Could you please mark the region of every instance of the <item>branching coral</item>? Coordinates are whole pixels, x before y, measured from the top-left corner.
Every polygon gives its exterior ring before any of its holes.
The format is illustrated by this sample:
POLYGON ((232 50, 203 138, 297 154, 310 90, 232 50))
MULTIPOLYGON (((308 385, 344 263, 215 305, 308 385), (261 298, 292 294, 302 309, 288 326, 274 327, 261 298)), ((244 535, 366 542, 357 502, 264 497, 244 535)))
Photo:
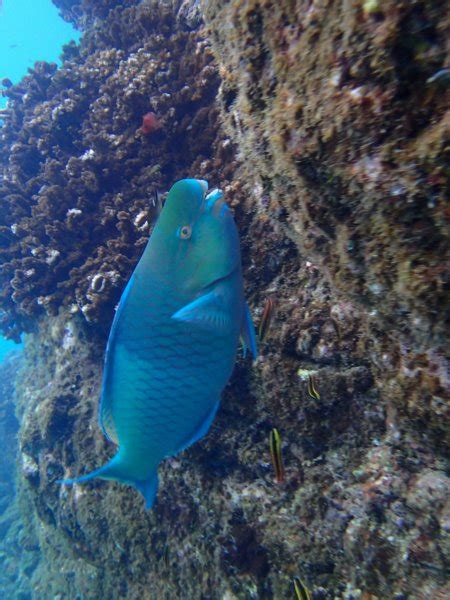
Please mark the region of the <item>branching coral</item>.
POLYGON ((53 313, 59 306, 73 304, 79 308, 90 322, 110 323, 113 309, 150 231, 140 225, 143 213, 149 226, 155 217, 151 199, 155 188, 165 191, 176 178, 193 174, 210 154, 217 132, 217 114, 214 103, 218 82, 208 45, 199 34, 177 20, 169 6, 163 7, 151 2, 139 7, 112 10, 105 19, 109 26, 85 36, 80 52, 66 61, 61 69, 40 62, 20 85, 7 89, 13 116, 2 129, 2 163, 3 181, 0 192, 4 200, 0 216, 2 243, 0 250, 2 263, 0 307, 3 311, 3 332, 14 338, 44 309, 53 313), (149 143, 139 131, 143 114, 154 114, 151 108, 164 118, 164 129, 149 143), (103 272, 115 272, 109 283, 98 290, 90 289, 92 278, 103 272), (132 51, 133 39, 140 41, 139 47, 132 51), (173 55, 181 58, 174 64, 173 55))

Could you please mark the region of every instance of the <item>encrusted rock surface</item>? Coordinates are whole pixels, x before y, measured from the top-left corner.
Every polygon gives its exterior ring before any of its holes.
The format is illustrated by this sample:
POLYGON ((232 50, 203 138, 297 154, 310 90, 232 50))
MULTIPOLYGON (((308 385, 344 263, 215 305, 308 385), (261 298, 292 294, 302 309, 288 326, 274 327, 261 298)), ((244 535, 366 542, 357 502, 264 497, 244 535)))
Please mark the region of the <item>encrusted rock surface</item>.
POLYGON ((300 575, 315 599, 447 599, 450 549, 448 360, 445 343, 448 320, 448 148, 448 15, 445 2, 341 1, 267 1, 130 3, 57 0, 65 17, 86 29, 80 49, 68 46, 62 70, 43 64, 10 91, 12 113, 3 130, 2 245, 1 306, 5 312, 4 329, 14 337, 21 329, 35 327, 27 342, 27 365, 19 390, 21 425, 21 502, 28 507, 27 536, 38 539, 42 561, 24 574, 36 597, 240 599, 294 597, 292 578, 300 575), (174 179, 187 175, 206 178, 225 189, 241 232, 248 297, 258 323, 268 297, 275 300, 274 316, 256 364, 240 358, 209 437, 161 467, 161 489, 155 509, 147 514, 137 493, 117 484, 99 482, 66 490, 55 480, 99 466, 114 451, 99 434, 96 409, 106 335, 118 298, 151 230, 153 187, 165 192, 174 179), (267 437, 274 426, 281 432, 286 482, 275 484, 267 437), (143 115, 153 111, 163 126, 146 136, 141 129, 143 115), (307 393, 311 375, 318 394, 307 393))
POLYGON ((31 499, 28 495, 20 496, 15 489, 20 483, 16 481, 16 470, 18 454, 18 443, 17 436, 19 424, 15 414, 15 384, 19 377, 24 366, 20 352, 11 352, 0 364, 0 438, 1 442, 0 463, 0 588, 2 597, 20 600, 30 600, 32 596, 29 579, 38 562, 39 548, 34 533, 34 527, 26 527, 26 515, 32 513, 31 499))
POLYGON ((340 319, 357 314, 361 325, 364 320, 370 345, 363 350, 367 358, 379 366, 386 396, 391 396, 392 409, 408 415, 449 445, 450 411, 442 404, 450 389, 448 366, 445 356, 445 336, 449 326, 449 218, 448 211, 449 141, 448 82, 443 86, 432 78, 447 65, 450 16, 447 2, 384 2, 283 2, 257 1, 224 3, 211 1, 204 4, 222 78, 221 97, 227 128, 246 160, 240 179, 249 182, 254 201, 267 204, 263 215, 279 224, 326 277, 337 300, 342 297, 347 304, 340 319))

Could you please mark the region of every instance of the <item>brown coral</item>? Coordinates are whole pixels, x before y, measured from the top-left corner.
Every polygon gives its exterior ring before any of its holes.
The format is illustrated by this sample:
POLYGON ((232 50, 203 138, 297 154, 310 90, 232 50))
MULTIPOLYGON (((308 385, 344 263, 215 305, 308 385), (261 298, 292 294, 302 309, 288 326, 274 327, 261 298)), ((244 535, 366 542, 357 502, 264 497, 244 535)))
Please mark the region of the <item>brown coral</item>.
POLYGON ((151 198, 154 187, 164 190, 176 179, 200 169, 200 165, 210 154, 217 132, 217 114, 213 101, 219 84, 215 69, 209 67, 212 56, 207 44, 199 34, 176 22, 170 8, 151 3, 144 6, 111 11, 109 38, 95 30, 84 38, 80 51, 57 72, 53 66, 38 64, 22 83, 7 90, 14 116, 2 129, 2 143, 11 150, 3 155, 3 181, 0 192, 4 200, 0 224, 4 242, 0 250, 3 267, 1 277, 1 301, 3 330, 9 337, 17 337, 21 330, 30 328, 35 318, 44 308, 53 311, 60 305, 76 305, 91 322, 103 322, 105 328, 109 325, 114 307, 149 234, 134 223, 140 214, 146 210, 148 223, 153 221, 151 198), (165 120, 164 132, 149 145, 136 132, 149 103, 165 120), (105 289, 89 296, 89 286, 94 274, 113 270, 116 275, 105 289), (175 70, 171 55, 184 56, 175 70), (139 41, 139 47, 130 52, 133 38, 139 41), (161 45, 162 36, 167 36, 166 43, 161 45))

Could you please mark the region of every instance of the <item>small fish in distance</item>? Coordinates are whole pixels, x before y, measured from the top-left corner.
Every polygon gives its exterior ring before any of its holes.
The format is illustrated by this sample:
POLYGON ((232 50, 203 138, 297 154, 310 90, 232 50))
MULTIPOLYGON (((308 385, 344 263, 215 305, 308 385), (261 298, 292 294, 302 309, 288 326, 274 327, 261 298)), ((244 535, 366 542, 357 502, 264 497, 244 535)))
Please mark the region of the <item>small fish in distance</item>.
POLYGON ((143 116, 141 130, 144 135, 149 136, 163 127, 162 122, 157 116, 154 112, 148 112, 143 116))
POLYGON ((310 397, 316 400, 320 400, 320 395, 316 388, 315 383, 315 379, 313 375, 309 375, 308 378, 308 393, 310 397))
POLYGON ((282 454, 281 443, 281 437, 277 428, 273 428, 270 433, 269 438, 269 446, 271 458, 275 473, 275 481, 279 484, 284 483, 285 479, 285 474, 282 454))
POLYGON ((296 576, 293 580, 294 588, 295 593, 297 600, 312 600, 312 596, 309 590, 305 585, 300 578, 296 576))
POLYGON ((267 334, 272 323, 273 318, 275 311, 276 303, 275 298, 271 297, 266 300, 261 318, 258 329, 258 336, 260 341, 263 342, 267 334))
POLYGON ((145 250, 122 295, 112 326, 106 350, 100 409, 100 423, 106 436, 118 446, 117 454, 104 466, 84 476, 63 480, 64 484, 82 483, 97 477, 121 482, 133 486, 141 492, 149 509, 153 504, 158 488, 157 467, 163 459, 177 454, 204 436, 208 431, 218 409, 221 393, 233 370, 240 335, 256 357, 257 349, 254 328, 244 295, 239 238, 233 217, 219 189, 207 194, 208 184, 204 180, 184 179, 173 185, 145 250))

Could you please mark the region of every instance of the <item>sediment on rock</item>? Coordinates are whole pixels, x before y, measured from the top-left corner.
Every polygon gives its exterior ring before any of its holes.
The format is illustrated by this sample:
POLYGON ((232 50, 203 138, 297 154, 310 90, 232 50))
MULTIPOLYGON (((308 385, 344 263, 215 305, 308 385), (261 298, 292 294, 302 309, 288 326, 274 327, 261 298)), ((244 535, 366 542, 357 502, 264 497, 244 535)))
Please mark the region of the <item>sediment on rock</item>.
POLYGON ((17 488, 21 485, 17 478, 18 444, 17 435, 19 427, 18 414, 16 417, 16 394, 15 385, 20 378, 24 364, 21 352, 12 351, 0 363, 0 437, 1 443, 0 468, 0 588, 4 597, 25 599, 30 597, 31 590, 29 578, 39 562, 39 549, 33 526, 28 527, 26 515, 33 512, 30 497, 21 498, 17 488), (25 578, 20 575, 26 573, 25 578))

